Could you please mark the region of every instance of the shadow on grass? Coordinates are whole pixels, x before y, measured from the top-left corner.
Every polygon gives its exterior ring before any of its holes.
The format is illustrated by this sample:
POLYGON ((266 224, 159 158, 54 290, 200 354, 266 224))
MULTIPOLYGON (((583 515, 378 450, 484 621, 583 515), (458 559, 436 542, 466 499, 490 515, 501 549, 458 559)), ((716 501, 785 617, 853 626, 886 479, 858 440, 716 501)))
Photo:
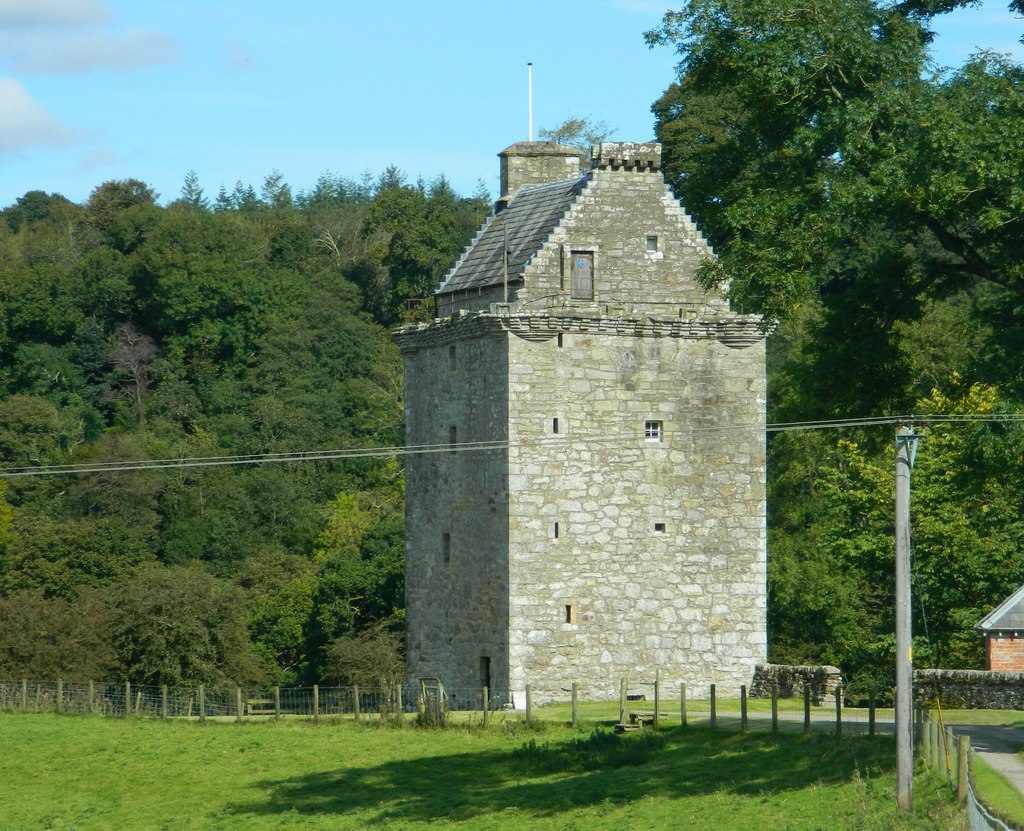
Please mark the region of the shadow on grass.
MULTIPOLYGON (((638 753, 628 748, 621 756, 571 752, 572 739, 539 743, 527 741, 516 748, 390 762, 370 767, 353 766, 258 784, 267 791, 266 801, 230 805, 231 814, 270 815, 289 812, 312 814, 356 814, 365 822, 433 820, 442 817, 458 822, 514 809, 544 817, 600 804, 625 804, 649 795, 678 798, 718 793, 762 797, 812 786, 845 784, 862 771, 893 768, 892 740, 853 737, 837 747, 832 739, 818 736, 784 737, 726 734, 700 730, 683 731, 676 729, 638 753)), ((612 737, 627 748, 637 736, 612 737)))

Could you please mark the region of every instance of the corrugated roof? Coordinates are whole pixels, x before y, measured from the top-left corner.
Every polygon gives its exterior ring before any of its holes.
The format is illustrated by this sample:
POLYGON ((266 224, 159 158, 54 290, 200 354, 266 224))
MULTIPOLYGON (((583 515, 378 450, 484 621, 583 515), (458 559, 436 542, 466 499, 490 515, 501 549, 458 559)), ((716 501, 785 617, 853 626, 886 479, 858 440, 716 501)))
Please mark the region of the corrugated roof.
POLYGON ((505 209, 487 219, 477 236, 442 282, 438 290, 439 294, 502 284, 504 279, 503 250, 506 240, 509 250, 508 276, 510 280, 521 278, 528 262, 538 251, 590 178, 590 173, 581 177, 548 184, 524 187, 509 203, 505 209))
POLYGON ((982 632, 997 630, 1024 630, 1024 586, 1021 586, 1017 591, 975 625, 975 629, 982 632))

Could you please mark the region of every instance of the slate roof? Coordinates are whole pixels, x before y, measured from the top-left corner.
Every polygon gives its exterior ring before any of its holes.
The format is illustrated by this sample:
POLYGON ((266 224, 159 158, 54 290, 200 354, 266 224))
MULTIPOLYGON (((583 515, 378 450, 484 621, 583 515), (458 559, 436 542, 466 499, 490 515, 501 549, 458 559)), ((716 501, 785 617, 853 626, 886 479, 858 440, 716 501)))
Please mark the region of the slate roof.
POLYGON ((507 239, 509 251, 508 275, 510 283, 521 278, 529 261, 539 250, 591 177, 589 173, 578 178, 540 185, 525 187, 515 195, 504 210, 490 216, 467 249, 441 282, 438 294, 498 285, 504 282, 503 249, 507 239))
POLYGON ((980 632, 985 632, 1011 630, 1024 630, 1024 586, 1021 586, 1017 591, 975 625, 975 629, 980 632))

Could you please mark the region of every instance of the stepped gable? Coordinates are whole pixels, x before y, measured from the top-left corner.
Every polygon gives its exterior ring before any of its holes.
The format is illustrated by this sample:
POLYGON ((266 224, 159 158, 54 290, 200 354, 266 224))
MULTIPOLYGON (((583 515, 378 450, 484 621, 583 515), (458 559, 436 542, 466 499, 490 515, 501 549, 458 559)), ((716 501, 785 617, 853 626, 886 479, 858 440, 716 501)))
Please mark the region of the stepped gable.
POLYGON ((510 283, 520 281, 528 263, 540 248, 590 179, 588 174, 579 178, 526 187, 519 190, 504 209, 490 216, 481 232, 441 283, 438 294, 502 285, 504 278, 503 247, 507 241, 509 249, 508 276, 510 283))

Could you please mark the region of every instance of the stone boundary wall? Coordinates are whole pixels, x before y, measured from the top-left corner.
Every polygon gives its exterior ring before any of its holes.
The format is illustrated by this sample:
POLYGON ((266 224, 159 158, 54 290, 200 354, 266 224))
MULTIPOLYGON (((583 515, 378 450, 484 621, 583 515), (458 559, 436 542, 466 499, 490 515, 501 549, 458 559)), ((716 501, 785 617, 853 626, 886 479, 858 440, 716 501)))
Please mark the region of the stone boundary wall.
POLYGON ((944 669, 932 670, 915 670, 914 676, 916 701, 925 702, 931 700, 938 689, 940 703, 946 707, 965 709, 1003 709, 1024 710, 1024 673, 991 671, 944 669))
POLYGON ((810 688, 812 704, 820 705, 834 698, 835 691, 842 683, 842 677, 839 669, 831 665, 809 666, 757 664, 750 690, 750 696, 754 698, 770 698, 773 684, 777 684, 780 697, 802 697, 805 686, 810 688))

